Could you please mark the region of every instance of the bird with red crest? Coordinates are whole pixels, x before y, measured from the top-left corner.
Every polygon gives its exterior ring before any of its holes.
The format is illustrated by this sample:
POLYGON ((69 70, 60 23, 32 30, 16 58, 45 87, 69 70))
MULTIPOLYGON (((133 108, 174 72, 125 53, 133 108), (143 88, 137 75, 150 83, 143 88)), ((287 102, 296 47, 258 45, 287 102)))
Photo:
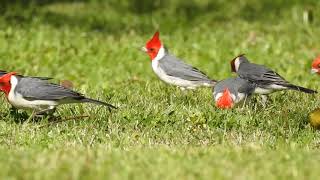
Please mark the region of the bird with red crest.
POLYGON ((312 63, 311 73, 316 73, 320 75, 320 55, 314 59, 312 63))
POLYGON ((204 73, 198 69, 186 63, 180 59, 169 53, 168 48, 167 50, 159 38, 160 34, 158 30, 149 41, 142 47, 142 51, 148 54, 151 60, 152 68, 156 75, 163 81, 169 84, 177 86, 183 89, 195 89, 202 86, 213 87, 217 81, 211 79, 204 73))

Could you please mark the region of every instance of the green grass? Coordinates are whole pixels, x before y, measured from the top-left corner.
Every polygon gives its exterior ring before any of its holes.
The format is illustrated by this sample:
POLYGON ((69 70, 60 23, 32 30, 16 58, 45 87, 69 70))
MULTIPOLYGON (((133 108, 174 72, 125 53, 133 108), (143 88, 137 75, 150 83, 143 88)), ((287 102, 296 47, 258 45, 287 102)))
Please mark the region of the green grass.
POLYGON ((58 113, 63 117, 78 115, 91 115, 88 119, 69 121, 46 126, 48 121, 21 123, 21 119, 10 115, 8 102, 3 97, 0 112, 0 179, 7 179, 94 179, 299 179, 317 179, 318 175, 320 156, 319 145, 320 133, 309 126, 307 117, 309 112, 320 105, 318 95, 313 96, 291 91, 272 94, 267 108, 262 108, 255 96, 246 107, 229 110, 220 110, 215 108, 210 89, 201 89, 194 91, 181 91, 160 81, 152 71, 148 56, 137 50, 150 38, 158 28, 161 32, 161 38, 172 53, 197 67, 215 79, 223 79, 231 76, 229 62, 236 54, 245 53, 251 61, 269 66, 290 81, 296 84, 319 90, 319 77, 309 73, 312 59, 320 52, 319 1, 311 0, 302 2, 294 0, 289 3, 282 0, 272 2, 251 0, 239 2, 211 1, 136 1, 62 1, 11 4, 9 0, 0 11, 0 47, 1 69, 19 72, 26 75, 54 77, 58 81, 64 79, 73 81, 77 90, 91 97, 100 99, 118 105, 119 109, 110 113, 103 108, 92 105, 69 105, 60 107, 58 113), (313 20, 304 20, 303 14, 308 12, 313 15, 313 20))

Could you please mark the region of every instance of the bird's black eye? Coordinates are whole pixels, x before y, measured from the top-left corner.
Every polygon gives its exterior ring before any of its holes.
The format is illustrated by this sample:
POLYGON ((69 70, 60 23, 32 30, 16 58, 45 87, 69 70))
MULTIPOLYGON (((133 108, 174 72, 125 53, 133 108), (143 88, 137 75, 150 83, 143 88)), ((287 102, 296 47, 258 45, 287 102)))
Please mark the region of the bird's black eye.
POLYGON ((152 51, 156 50, 153 48, 148 49, 151 51, 152 51))

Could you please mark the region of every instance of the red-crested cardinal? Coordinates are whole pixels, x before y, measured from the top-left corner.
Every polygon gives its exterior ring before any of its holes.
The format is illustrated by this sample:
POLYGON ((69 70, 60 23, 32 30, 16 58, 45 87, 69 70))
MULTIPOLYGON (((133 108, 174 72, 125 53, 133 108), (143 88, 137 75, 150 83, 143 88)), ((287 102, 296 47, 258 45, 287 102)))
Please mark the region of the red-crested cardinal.
POLYGON ((232 72, 233 72, 237 73, 239 77, 247 80, 252 83, 256 84, 256 87, 254 92, 258 94, 261 94, 264 102, 267 100, 267 94, 277 91, 290 89, 293 90, 300 91, 306 93, 311 93, 309 94, 317 93, 317 91, 299 86, 291 84, 277 73, 274 71, 262 65, 254 64, 255 63, 250 63, 248 59, 242 54, 234 58, 231 62, 231 66, 232 72))
POLYGON ((88 102, 106 106, 109 108, 117 108, 110 104, 96 100, 88 98, 81 94, 72 90, 56 84, 48 82, 48 80, 32 77, 26 77, 17 75, 15 72, 10 72, 0 77, 0 90, 4 92, 8 100, 11 105, 17 108, 28 109, 32 109, 36 115, 39 115, 51 112, 55 112, 54 111, 58 105, 72 103, 83 103, 88 102))
POLYGON ((152 69, 160 79, 169 84, 175 85, 183 89, 185 88, 190 89, 194 89, 201 86, 205 86, 212 87, 217 82, 209 78, 206 74, 202 72, 198 69, 192 66, 185 63, 181 60, 169 53, 162 43, 159 38, 159 32, 157 31, 152 38, 146 44, 142 49, 145 52, 149 55, 152 61, 152 69))

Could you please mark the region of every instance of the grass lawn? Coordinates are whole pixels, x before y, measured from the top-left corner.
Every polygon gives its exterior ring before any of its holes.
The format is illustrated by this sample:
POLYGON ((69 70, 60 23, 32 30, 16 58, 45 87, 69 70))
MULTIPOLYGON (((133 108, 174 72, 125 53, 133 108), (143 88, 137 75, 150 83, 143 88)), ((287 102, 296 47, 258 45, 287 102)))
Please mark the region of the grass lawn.
POLYGON ((266 65, 275 70, 289 81, 295 84, 319 90, 319 76, 309 74, 312 60, 320 51, 320 1, 316 0, 301 1, 297 0, 260 1, 250 0, 238 2, 201 0, 185 1, 181 0, 129 1, 80 1, 57 0, 51 2, 47 1, 15 3, 6 0, 0 11, 0 47, 1 69, 19 72, 26 75, 54 77, 56 82, 65 79, 71 80, 79 91, 91 97, 106 101, 119 106, 119 109, 111 112, 101 107, 88 104, 61 106, 57 112, 63 117, 82 115, 91 115, 86 119, 79 119, 49 125, 46 119, 39 122, 23 123, 21 118, 10 114, 10 107, 2 95, 0 113, 0 179, 205 179, 315 179, 319 177, 320 159, 320 132, 309 127, 308 120, 308 113, 320 105, 319 95, 308 95, 293 91, 272 93, 267 107, 263 108, 259 103, 259 97, 253 97, 247 106, 228 110, 216 109, 212 100, 211 89, 205 88, 192 91, 183 91, 160 81, 152 71, 149 57, 138 50, 153 34, 158 28, 161 33, 161 38, 172 53, 205 72, 211 77, 218 80, 234 76, 230 71, 229 61, 235 56, 243 52, 253 62, 266 65))

